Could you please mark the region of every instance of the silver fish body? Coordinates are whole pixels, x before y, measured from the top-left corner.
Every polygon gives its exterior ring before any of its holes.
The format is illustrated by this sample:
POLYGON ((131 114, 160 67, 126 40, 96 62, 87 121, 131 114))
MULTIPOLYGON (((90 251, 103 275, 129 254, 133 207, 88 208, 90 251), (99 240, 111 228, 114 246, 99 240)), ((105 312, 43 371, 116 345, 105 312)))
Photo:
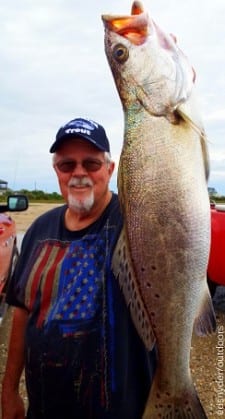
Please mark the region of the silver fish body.
POLYGON ((185 56, 179 49, 172 37, 164 34, 143 10, 140 2, 134 2, 131 16, 102 16, 105 27, 105 50, 124 110, 124 141, 120 160, 118 176, 118 192, 124 219, 124 227, 117 244, 113 259, 113 269, 120 282, 135 325, 147 348, 151 349, 156 341, 159 356, 157 369, 144 414, 143 419, 168 418, 207 418, 192 382, 190 370, 190 352, 193 327, 199 335, 206 335, 215 331, 215 318, 206 280, 206 274, 210 242, 210 210, 207 187, 208 160, 205 134, 195 101, 194 90, 194 73, 185 56))

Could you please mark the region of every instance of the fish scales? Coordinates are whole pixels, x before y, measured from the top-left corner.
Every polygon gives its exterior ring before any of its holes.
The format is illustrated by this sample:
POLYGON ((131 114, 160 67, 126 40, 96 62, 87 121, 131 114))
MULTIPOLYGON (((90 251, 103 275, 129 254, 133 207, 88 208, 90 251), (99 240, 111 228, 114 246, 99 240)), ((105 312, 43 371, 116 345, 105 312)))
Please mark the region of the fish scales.
POLYGON ((105 30, 105 50, 114 78, 124 111, 124 139, 118 171, 118 192, 124 219, 124 225, 113 256, 113 270, 119 281, 135 325, 147 348, 151 350, 156 341, 158 353, 158 363, 154 379, 143 415, 143 419, 166 418, 207 418, 192 382, 190 370, 190 357, 191 341, 193 329, 200 335, 206 335, 215 331, 215 318, 206 280, 206 274, 210 243, 210 210, 206 179, 209 171, 206 138, 199 113, 194 91, 195 74, 187 59, 177 46, 173 38, 163 33, 144 11, 140 2, 133 2, 131 16, 115 16, 103 15, 105 30))

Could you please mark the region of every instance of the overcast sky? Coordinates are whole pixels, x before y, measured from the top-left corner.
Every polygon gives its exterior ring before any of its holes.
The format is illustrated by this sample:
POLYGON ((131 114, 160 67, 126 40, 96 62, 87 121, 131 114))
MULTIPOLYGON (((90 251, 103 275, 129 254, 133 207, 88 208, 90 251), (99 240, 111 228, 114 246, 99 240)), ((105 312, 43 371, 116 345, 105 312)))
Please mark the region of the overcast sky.
MULTIPOLYGON (((127 0, 26 0, 8 0, 0 4, 0 134, 1 147, 0 172, 0 179, 8 181, 8 186, 13 189, 40 189, 48 192, 59 191, 55 175, 52 168, 49 148, 59 127, 70 119, 81 116, 92 118, 104 125, 110 139, 113 158, 118 161, 122 145, 123 131, 123 114, 121 105, 104 52, 104 31, 101 14, 129 14, 132 2, 127 0)), ((216 188, 219 193, 225 195, 225 0, 180 0, 144 0, 143 4, 158 25, 166 31, 176 35, 180 47, 189 58, 197 73, 196 82, 202 116, 208 137, 211 166, 209 185, 216 188)), ((116 173, 110 186, 115 189, 116 173)))

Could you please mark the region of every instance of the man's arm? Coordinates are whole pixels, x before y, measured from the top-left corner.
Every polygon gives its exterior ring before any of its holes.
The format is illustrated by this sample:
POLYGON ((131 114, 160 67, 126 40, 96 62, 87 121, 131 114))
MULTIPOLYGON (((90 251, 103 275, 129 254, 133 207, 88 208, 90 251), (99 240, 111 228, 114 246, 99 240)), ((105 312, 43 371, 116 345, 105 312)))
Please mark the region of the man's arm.
POLYGON ((3 419, 25 419, 25 412, 24 405, 22 399, 19 394, 19 385, 21 376, 24 366, 24 358, 25 336, 25 331, 28 317, 28 313, 26 310, 19 308, 15 308, 13 318, 11 334, 9 343, 7 363, 5 373, 2 384, 2 411, 3 419))

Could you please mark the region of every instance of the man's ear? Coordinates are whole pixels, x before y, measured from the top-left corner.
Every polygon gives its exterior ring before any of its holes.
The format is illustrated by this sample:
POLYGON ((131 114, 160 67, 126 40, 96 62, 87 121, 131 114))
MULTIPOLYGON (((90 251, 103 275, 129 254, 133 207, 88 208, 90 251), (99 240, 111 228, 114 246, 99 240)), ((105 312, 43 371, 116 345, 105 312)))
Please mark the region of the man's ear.
POLYGON ((110 177, 110 179, 114 171, 115 167, 115 162, 113 161, 111 161, 108 168, 110 177))

